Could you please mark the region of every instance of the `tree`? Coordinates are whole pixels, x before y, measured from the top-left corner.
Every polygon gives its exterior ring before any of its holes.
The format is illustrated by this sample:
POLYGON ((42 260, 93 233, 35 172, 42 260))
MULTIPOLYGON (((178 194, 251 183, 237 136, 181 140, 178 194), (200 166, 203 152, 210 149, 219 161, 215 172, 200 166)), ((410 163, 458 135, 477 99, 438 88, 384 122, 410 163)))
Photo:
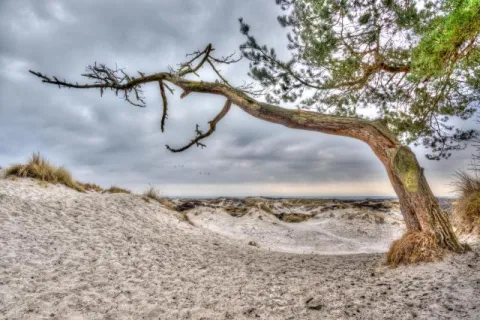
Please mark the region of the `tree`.
POLYGON ((214 132, 217 125, 234 104, 256 118, 294 128, 350 137, 367 143, 385 167, 398 198, 407 228, 411 232, 421 232, 433 237, 440 248, 459 253, 467 249, 457 241, 446 213, 442 211, 427 182, 415 156, 407 144, 422 143, 433 150, 430 159, 447 158, 451 151, 463 148, 461 142, 476 136, 475 130, 463 131, 448 124, 449 117, 456 116, 466 120, 474 114, 479 100, 480 86, 480 52, 478 46, 478 38, 480 27, 480 2, 475 0, 416 1, 368 0, 275 0, 287 13, 278 18, 281 25, 291 30, 288 36, 291 59, 285 62, 279 59, 274 49, 259 44, 250 33, 250 27, 240 18, 241 31, 247 39, 241 47, 243 57, 251 61, 249 74, 256 80, 260 87, 251 84, 238 87, 231 85, 219 71, 218 66, 237 62, 232 56, 220 58, 214 56, 212 44, 194 53, 177 69, 147 75, 138 71, 138 76, 128 75, 121 69, 111 69, 102 64, 88 66, 84 76, 92 80, 92 84, 78 84, 30 71, 44 82, 62 87, 85 89, 98 88, 103 96, 105 89, 111 89, 133 105, 145 107, 140 86, 152 82, 158 82, 163 102, 162 131, 165 127, 169 107, 166 91, 174 92, 169 85, 174 85, 183 90, 182 99, 192 92, 220 95, 227 99, 221 111, 209 124, 209 130, 203 133, 197 125, 195 138, 182 148, 166 147, 173 152, 180 152, 194 145, 204 147, 202 141, 214 132), (195 81, 187 78, 204 67, 211 67, 218 77, 215 82, 195 81), (359 115, 362 108, 375 109, 376 118, 369 118, 359 115), (276 105, 282 101, 298 105, 297 110, 284 108, 276 105), (267 103, 255 98, 264 94, 267 103))

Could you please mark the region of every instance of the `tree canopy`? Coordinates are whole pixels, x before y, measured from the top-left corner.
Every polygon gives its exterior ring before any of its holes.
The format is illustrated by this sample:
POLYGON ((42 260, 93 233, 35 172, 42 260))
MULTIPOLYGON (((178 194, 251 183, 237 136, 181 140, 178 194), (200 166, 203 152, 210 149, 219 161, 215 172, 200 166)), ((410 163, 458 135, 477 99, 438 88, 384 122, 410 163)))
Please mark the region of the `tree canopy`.
POLYGON ((249 25, 240 18, 241 31, 248 39, 240 47, 244 56, 250 60, 250 76, 257 80, 263 90, 269 103, 287 102, 296 103, 300 108, 311 109, 324 113, 346 116, 366 116, 362 109, 373 109, 375 116, 382 120, 397 137, 406 144, 415 143, 431 148, 430 159, 448 158, 451 152, 465 147, 462 142, 477 136, 476 130, 463 130, 452 125, 451 118, 468 119, 474 115, 479 105, 480 97, 480 51, 479 47, 480 21, 480 0, 400 1, 385 0, 275 0, 286 13, 278 17, 279 24, 288 29, 288 49, 292 55, 289 60, 283 60, 278 57, 275 49, 259 43, 251 33, 249 25))

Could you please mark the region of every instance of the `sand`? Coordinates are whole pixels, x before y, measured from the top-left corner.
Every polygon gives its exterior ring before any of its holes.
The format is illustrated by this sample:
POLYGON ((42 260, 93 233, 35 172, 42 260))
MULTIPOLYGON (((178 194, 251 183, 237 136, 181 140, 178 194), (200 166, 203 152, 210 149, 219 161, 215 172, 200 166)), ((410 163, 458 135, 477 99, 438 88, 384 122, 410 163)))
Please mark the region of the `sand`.
POLYGON ((393 240, 399 238, 405 230, 402 218, 397 205, 387 210, 372 210, 368 208, 359 208, 343 202, 340 209, 329 201, 320 201, 318 206, 305 206, 301 204, 311 200, 297 200, 298 204, 293 207, 282 205, 289 200, 257 199, 254 206, 247 206, 248 210, 240 218, 234 210, 230 213, 226 212, 223 208, 243 208, 242 203, 234 207, 229 204, 232 200, 223 201, 215 207, 216 200, 199 200, 202 204, 188 211, 189 220, 195 225, 232 239, 242 243, 252 242, 265 250, 305 254, 338 255, 365 253, 386 252, 393 240), (291 214, 310 218, 300 223, 294 223, 278 220, 278 216, 291 214), (261 210, 257 204, 262 205, 268 203, 270 213, 261 210))
POLYGON ((441 262, 392 269, 384 265, 383 242, 396 235, 396 224, 374 225, 364 230, 368 233, 353 246, 343 245, 356 237, 344 235, 347 240, 342 239, 341 227, 329 228, 349 220, 341 218, 341 212, 289 226, 280 221, 279 226, 271 226, 254 214, 236 218, 218 212, 214 214, 203 208, 200 214, 188 213, 195 227, 180 219, 180 215, 153 201, 147 203, 137 195, 119 194, 81 193, 56 185, 43 186, 30 179, 0 180, 0 319, 480 319, 480 248, 475 244, 473 252, 458 256, 451 256, 441 262), (310 232, 318 227, 324 235, 311 238, 319 244, 307 249, 309 241, 300 241, 302 228, 310 232), (292 228, 291 234, 307 253, 295 252, 295 241, 284 240, 280 246, 274 244, 285 235, 278 230, 292 228), (333 243, 333 239, 339 242, 346 254, 337 254, 326 248, 333 243), (267 235, 259 231, 253 237, 251 221, 261 221, 267 235), (385 231, 379 237, 380 243, 366 241, 376 229, 385 231), (239 225, 250 225, 243 234, 231 219, 237 219, 239 225), (270 235, 275 236, 275 241, 266 240, 270 235), (216 223, 214 216, 222 216, 216 223), (354 253, 362 250, 371 253, 354 253), (253 240, 258 245, 248 245, 253 240))

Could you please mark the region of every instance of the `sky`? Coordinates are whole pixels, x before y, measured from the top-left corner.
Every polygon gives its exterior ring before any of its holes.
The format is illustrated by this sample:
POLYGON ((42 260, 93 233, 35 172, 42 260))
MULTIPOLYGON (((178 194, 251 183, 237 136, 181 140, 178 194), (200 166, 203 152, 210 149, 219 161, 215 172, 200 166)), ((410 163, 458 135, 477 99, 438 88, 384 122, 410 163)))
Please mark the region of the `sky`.
MULTIPOLYGON (((182 100, 178 89, 169 97, 170 111, 165 134, 159 128, 162 107, 158 84, 144 86, 147 108, 134 107, 107 91, 101 99, 99 91, 62 89, 45 84, 27 72, 31 69, 81 83, 86 66, 96 61, 114 67, 115 63, 127 72, 134 73, 138 70, 147 73, 167 71, 169 67, 175 68, 185 59, 185 55, 212 43, 219 57, 237 52, 244 39, 239 30, 238 18, 243 17, 259 41, 275 47, 281 56, 287 54, 285 32, 278 24, 276 17, 281 13, 274 0, 155 0, 84 0, 80 1, 32 0, 1 0, 0 5, 0 167, 26 161, 33 152, 38 151, 53 163, 67 167, 77 180, 96 183, 104 187, 116 185, 140 192, 153 185, 165 196, 339 196, 364 195, 390 196, 394 194, 384 168, 365 143, 348 138, 292 129, 259 120, 248 115, 235 106, 219 124, 215 133, 204 141, 206 148, 192 148, 182 153, 172 153, 165 149, 166 144, 176 147, 183 146, 193 138, 196 123, 206 130, 209 122, 223 106, 223 98, 202 94, 191 94, 182 100)), ((437 196, 452 196, 451 181, 456 170, 465 169, 470 161, 471 149, 454 153, 449 160, 428 161, 422 148, 413 148, 434 192, 437 196)), ((225 77, 237 85, 249 80, 247 61, 241 62, 221 68, 225 77)), ((212 73, 202 72, 202 79, 211 80, 212 73)))

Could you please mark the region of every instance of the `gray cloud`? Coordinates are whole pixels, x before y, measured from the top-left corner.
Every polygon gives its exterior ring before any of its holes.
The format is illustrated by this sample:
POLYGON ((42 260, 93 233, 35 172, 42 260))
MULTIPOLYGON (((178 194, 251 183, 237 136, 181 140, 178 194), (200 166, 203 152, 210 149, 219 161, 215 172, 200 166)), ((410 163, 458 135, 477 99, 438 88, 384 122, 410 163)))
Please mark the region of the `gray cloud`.
MULTIPOLYGON (((275 194, 275 184, 313 184, 385 181, 387 177, 380 163, 366 145, 354 140, 311 132, 290 129, 258 120, 234 108, 219 125, 216 133, 206 141, 207 149, 194 148, 180 154, 169 153, 164 145, 181 146, 192 138, 197 123, 206 129, 208 122, 223 105, 222 98, 193 94, 180 101, 178 90, 170 99, 171 108, 166 134, 159 131, 161 104, 158 89, 154 84, 144 87, 148 108, 132 107, 108 92, 101 98, 97 91, 65 90, 43 84, 26 71, 32 69, 80 82, 85 66, 96 61, 123 67, 130 72, 154 72, 164 70, 181 62, 186 53, 202 48, 209 42, 213 43, 219 55, 228 55, 244 41, 238 30, 238 17, 242 16, 249 22, 260 40, 276 46, 284 55, 285 34, 276 21, 278 10, 273 1, 238 0, 201 2, 192 0, 150 1, 104 0, 67 1, 4 0, 0 4, 0 166, 23 161, 33 151, 39 150, 54 162, 68 167, 78 179, 107 185, 145 186, 149 183, 157 185, 218 185, 213 193, 218 193, 222 185, 242 185, 246 191, 249 185, 266 184, 274 186, 264 192, 275 194)), ((456 153, 451 160, 437 163, 428 162, 421 155, 423 150, 417 150, 429 178, 447 181, 456 168, 467 165, 470 151, 456 153)), ((238 84, 247 79, 247 63, 243 61, 223 70, 228 78, 238 84)), ((211 78, 211 73, 204 73, 204 77, 211 78)))

